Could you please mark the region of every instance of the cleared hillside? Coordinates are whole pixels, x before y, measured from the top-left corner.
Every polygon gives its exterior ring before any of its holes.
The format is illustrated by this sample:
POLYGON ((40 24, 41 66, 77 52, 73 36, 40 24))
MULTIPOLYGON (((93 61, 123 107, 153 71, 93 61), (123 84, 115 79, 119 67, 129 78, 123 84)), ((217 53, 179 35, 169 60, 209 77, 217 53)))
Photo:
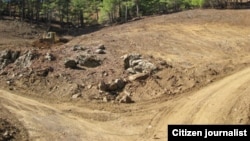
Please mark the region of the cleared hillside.
POLYGON ((166 140, 166 124, 177 123, 181 124, 192 123, 218 123, 222 124, 231 123, 244 124, 249 123, 249 92, 250 34, 250 10, 191 10, 169 15, 150 17, 124 24, 104 28, 95 32, 74 38, 68 43, 61 45, 57 44, 49 48, 32 46, 31 43, 40 36, 41 31, 27 24, 9 21, 0 21, 0 77, 1 81, 0 100, 0 107, 1 111, 0 118, 2 135, 0 135, 0 139, 11 138, 18 140, 37 140, 127 140, 166 140))
POLYGON ((181 93, 201 87, 211 82, 245 66, 249 63, 250 41, 250 27, 248 23, 250 22, 250 10, 192 10, 168 15, 150 17, 145 17, 144 19, 120 25, 104 28, 93 33, 83 35, 75 38, 68 43, 60 46, 54 46, 50 48, 41 49, 37 47, 33 47, 29 44, 31 40, 20 40, 28 35, 37 38, 36 34, 32 36, 34 29, 30 29, 23 33, 23 36, 18 36, 6 28, 2 29, 1 36, 9 38, 1 42, 2 49, 13 48, 20 51, 20 56, 27 57, 28 51, 35 57, 30 60, 25 60, 19 59, 19 62, 11 63, 1 71, 6 73, 0 77, 7 80, 12 79, 14 86, 10 85, 11 89, 16 89, 21 88, 25 92, 36 93, 38 96, 56 98, 69 98, 75 94, 80 94, 83 99, 98 99, 102 100, 105 97, 112 101, 116 97, 125 93, 130 93, 133 99, 138 102, 145 99, 150 99, 166 95, 172 95, 181 93), (121 56, 128 54, 138 54, 142 56, 141 60, 145 60, 153 64, 157 69, 150 73, 150 76, 139 81, 130 81, 129 77, 133 74, 124 68, 125 63, 121 56), (79 62, 79 58, 85 61, 83 55, 89 56, 95 59, 94 66, 78 65, 78 69, 72 69, 65 67, 65 60, 72 59, 79 62), (98 88, 98 84, 102 81, 108 84, 112 83, 116 79, 123 79, 126 86, 119 89, 106 90, 103 95, 98 88), (96 53, 97 46, 101 44, 106 48, 104 54, 100 53, 96 53), (47 54, 54 56, 53 60, 46 59, 47 54), (19 42, 8 42, 12 38, 19 42), (17 70, 17 65, 24 60, 24 64, 19 65, 17 70), (116 95, 110 97, 110 93, 116 95), (44 73, 45 77, 40 76, 44 73), (82 49, 78 50, 77 47, 82 49))

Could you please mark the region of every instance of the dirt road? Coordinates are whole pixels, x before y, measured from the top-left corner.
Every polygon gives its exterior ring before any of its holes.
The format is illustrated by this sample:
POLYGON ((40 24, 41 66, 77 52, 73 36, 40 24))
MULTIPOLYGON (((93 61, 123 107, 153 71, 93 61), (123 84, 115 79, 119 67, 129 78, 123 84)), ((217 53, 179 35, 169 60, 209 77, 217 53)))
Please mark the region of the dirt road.
POLYGON ((166 109, 157 116, 157 120, 153 120, 152 125, 156 125, 153 132, 151 130, 151 138, 154 134, 157 138, 166 138, 166 129, 168 124, 249 124, 250 118, 250 81, 250 68, 247 68, 210 85, 194 93, 189 96, 180 98, 178 100, 174 100, 170 102, 168 108, 166 109))
MULTIPOLYGON (((56 141, 72 141, 87 140, 91 141, 96 140, 94 141, 109 140, 121 140, 122 137, 126 141, 130 135, 128 132, 128 134, 117 131, 117 127, 112 127, 116 125, 106 126, 101 124, 96 121, 86 120, 68 113, 66 111, 72 106, 56 105, 46 105, 37 101, 13 94, 3 90, 0 90, 0 94, 1 104, 11 112, 14 113, 16 117, 20 120, 27 129, 29 134, 30 140, 47 141, 51 140, 56 141), (124 138, 123 134, 126 134, 124 138)), ((87 113, 95 112, 104 113, 101 111, 90 111, 89 109, 80 107, 78 111, 83 111, 87 113)))
MULTIPOLYGON (((238 123, 243 124, 249 124, 250 118, 250 68, 247 68, 212 84, 194 93, 188 95, 184 95, 169 101, 159 100, 157 104, 153 103, 149 104, 141 103, 139 105, 145 108, 129 116, 118 118, 112 121, 102 122, 95 121, 82 118, 63 111, 70 109, 75 106, 54 104, 54 105, 42 103, 34 100, 15 95, 3 90, 0 90, 0 94, 1 104, 16 116, 24 125, 27 129, 31 140, 63 140, 67 141, 80 140, 120 140, 153 140, 157 139, 166 141, 166 129, 168 124, 234 124, 238 123), (138 128, 135 124, 143 120, 141 119, 146 119, 144 123, 138 124, 138 128), (155 111, 153 115, 149 113, 155 111)), ((89 109, 82 107, 75 107, 75 110, 83 111, 87 113, 94 112, 89 109)), ((105 113, 114 116, 120 116, 106 111, 94 111, 105 113)))

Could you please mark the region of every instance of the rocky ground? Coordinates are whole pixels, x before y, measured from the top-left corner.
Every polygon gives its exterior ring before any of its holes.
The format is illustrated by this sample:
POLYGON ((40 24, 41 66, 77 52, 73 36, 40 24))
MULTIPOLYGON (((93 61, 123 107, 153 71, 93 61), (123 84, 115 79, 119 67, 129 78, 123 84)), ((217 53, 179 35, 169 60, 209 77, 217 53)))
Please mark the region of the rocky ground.
MULTIPOLYGON (((106 28, 92 33, 84 34, 71 40, 67 43, 62 43, 49 46, 46 44, 37 43, 43 31, 40 27, 30 24, 6 20, 0 22, 0 72, 1 86, 5 89, 18 93, 41 98, 50 101, 75 101, 116 104, 121 103, 138 103, 164 97, 173 97, 177 95, 196 90, 217 80, 249 65, 250 58, 248 56, 250 49, 249 45, 250 32, 248 24, 250 22, 249 15, 250 10, 225 10, 221 11, 215 10, 192 10, 184 12, 152 17, 146 17, 141 20, 106 28)), ((4 124, 9 124, 3 120, 4 124)), ((110 111, 116 111, 111 108, 110 111)))

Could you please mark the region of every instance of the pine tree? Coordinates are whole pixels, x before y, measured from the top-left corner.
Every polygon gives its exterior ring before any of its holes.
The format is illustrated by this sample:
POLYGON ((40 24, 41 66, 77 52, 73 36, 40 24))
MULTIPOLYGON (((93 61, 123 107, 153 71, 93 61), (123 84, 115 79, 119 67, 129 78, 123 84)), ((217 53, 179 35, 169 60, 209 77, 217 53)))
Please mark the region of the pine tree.
POLYGON ((106 20, 108 18, 110 23, 113 23, 115 20, 117 16, 116 15, 118 5, 120 0, 103 0, 101 12, 102 16, 102 20, 106 20))
POLYGON ((0 0, 0 20, 2 17, 5 6, 6 2, 5 4, 3 0, 0 0))
POLYGON ((71 3, 71 5, 72 7, 75 12, 75 13, 78 18, 79 24, 80 22, 80 27, 83 27, 84 25, 84 10, 87 6, 86 7, 87 1, 85 0, 72 0, 71 3))

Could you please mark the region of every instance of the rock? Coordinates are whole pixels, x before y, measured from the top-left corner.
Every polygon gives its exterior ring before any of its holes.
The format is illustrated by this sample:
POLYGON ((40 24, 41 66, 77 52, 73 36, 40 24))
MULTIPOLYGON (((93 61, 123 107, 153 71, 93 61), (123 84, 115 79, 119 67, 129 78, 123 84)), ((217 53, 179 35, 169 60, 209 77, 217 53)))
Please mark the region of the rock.
POLYGON ((3 135, 6 139, 9 135, 9 132, 7 131, 6 130, 3 134, 3 135))
POLYGON ((123 89, 125 85, 125 81, 121 79, 116 79, 116 80, 111 82, 107 84, 103 81, 101 81, 98 85, 98 89, 102 91, 107 91, 112 92, 123 89))
POLYGON ((132 75, 128 77, 129 82, 130 81, 139 80, 143 80, 147 78, 149 76, 148 73, 139 73, 132 75))
POLYGON ((76 50, 83 51, 87 49, 79 45, 74 45, 72 49, 74 51, 78 51, 76 50))
POLYGON ((108 102, 109 101, 107 97, 105 97, 107 96, 103 97, 103 102, 108 102))
POLYGON ((81 55, 77 56, 77 61, 81 66, 92 67, 96 67, 100 65, 101 65, 101 60, 99 60, 96 56, 89 54, 83 54, 85 55, 81 55))
POLYGON ((37 57, 38 57, 38 53, 37 55, 36 51, 32 50, 27 51, 29 52, 23 53, 25 54, 21 56, 15 61, 15 65, 26 68, 26 67, 30 67, 32 63, 32 60, 37 57))
POLYGON ((11 81, 10 82, 9 80, 5 82, 9 85, 11 85, 11 81))
POLYGON ((131 66, 130 61, 132 60, 136 60, 141 59, 141 55, 139 54, 127 54, 121 57, 122 59, 123 57, 124 63, 124 69, 126 69, 130 67, 131 66))
POLYGON ((119 103, 133 103, 133 102, 130 96, 126 95, 124 95, 119 101, 119 103))
POLYGON ((107 86, 109 86, 108 90, 111 91, 115 91, 123 89, 125 85, 125 82, 121 79, 114 79, 116 80, 112 82, 107 86))
POLYGON ((116 79, 115 82, 117 85, 118 89, 123 89, 125 85, 125 82, 121 79, 116 79))
POLYGON ((88 85, 87 88, 90 89, 92 88, 92 85, 88 85))
POLYGON ((50 53, 46 53, 45 58, 45 59, 49 61, 52 61, 56 58, 50 53))
POLYGON ((128 68, 126 71, 132 74, 135 74, 137 72, 132 68, 128 68))
POLYGON ((95 52, 95 53, 100 54, 105 54, 105 51, 102 49, 97 49, 95 52))
POLYGON ((132 66, 135 71, 138 72, 149 73, 157 69, 157 67, 153 64, 149 62, 146 60, 134 60, 136 61, 131 61, 132 66))
POLYGON ((97 49, 105 50, 105 46, 103 44, 99 44, 97 47, 97 49))
POLYGON ((158 68, 153 64, 151 63, 147 60, 142 59, 142 56, 139 54, 128 54, 121 57, 124 59, 124 69, 128 71, 128 72, 133 74, 138 73, 151 73, 151 72, 156 70, 158 68))
POLYGON ((15 51, 11 53, 11 61, 14 62, 20 55, 20 51, 15 51))
POLYGON ((159 63, 160 65, 168 67, 171 67, 171 65, 170 65, 164 60, 160 60, 159 63))
POLYGON ((112 81, 109 85, 109 86, 108 90, 111 91, 115 91, 119 88, 118 87, 117 83, 113 82, 112 81))
POLYGON ((77 62, 74 60, 68 59, 70 60, 67 60, 64 62, 65 68, 69 68, 73 69, 77 68, 77 62))
POLYGON ((52 72, 55 70, 51 67, 47 67, 47 68, 35 71, 37 72, 35 73, 39 76, 41 76, 45 77, 50 73, 48 72, 52 72))
POLYGON ((98 89, 102 91, 106 91, 108 88, 107 83, 106 85, 104 81, 101 81, 98 85, 98 89))
POLYGON ((23 74, 19 74, 18 76, 19 78, 23 77, 23 74))
POLYGON ((3 69, 8 65, 14 62, 15 62, 15 60, 19 57, 20 53, 20 51, 13 51, 9 50, 5 50, 1 52, 0 53, 0 70, 3 69))
POLYGON ((11 57, 11 50, 5 50, 0 53, 0 58, 6 59, 10 59, 11 57))
POLYGON ((11 61, 7 59, 3 59, 0 64, 0 69, 4 69, 7 65, 11 64, 11 61))
POLYGON ((108 76, 108 73, 105 71, 103 71, 102 74, 102 76, 108 76))
POLYGON ((72 99, 75 99, 81 97, 81 96, 80 92, 79 94, 76 94, 72 95, 72 99))

